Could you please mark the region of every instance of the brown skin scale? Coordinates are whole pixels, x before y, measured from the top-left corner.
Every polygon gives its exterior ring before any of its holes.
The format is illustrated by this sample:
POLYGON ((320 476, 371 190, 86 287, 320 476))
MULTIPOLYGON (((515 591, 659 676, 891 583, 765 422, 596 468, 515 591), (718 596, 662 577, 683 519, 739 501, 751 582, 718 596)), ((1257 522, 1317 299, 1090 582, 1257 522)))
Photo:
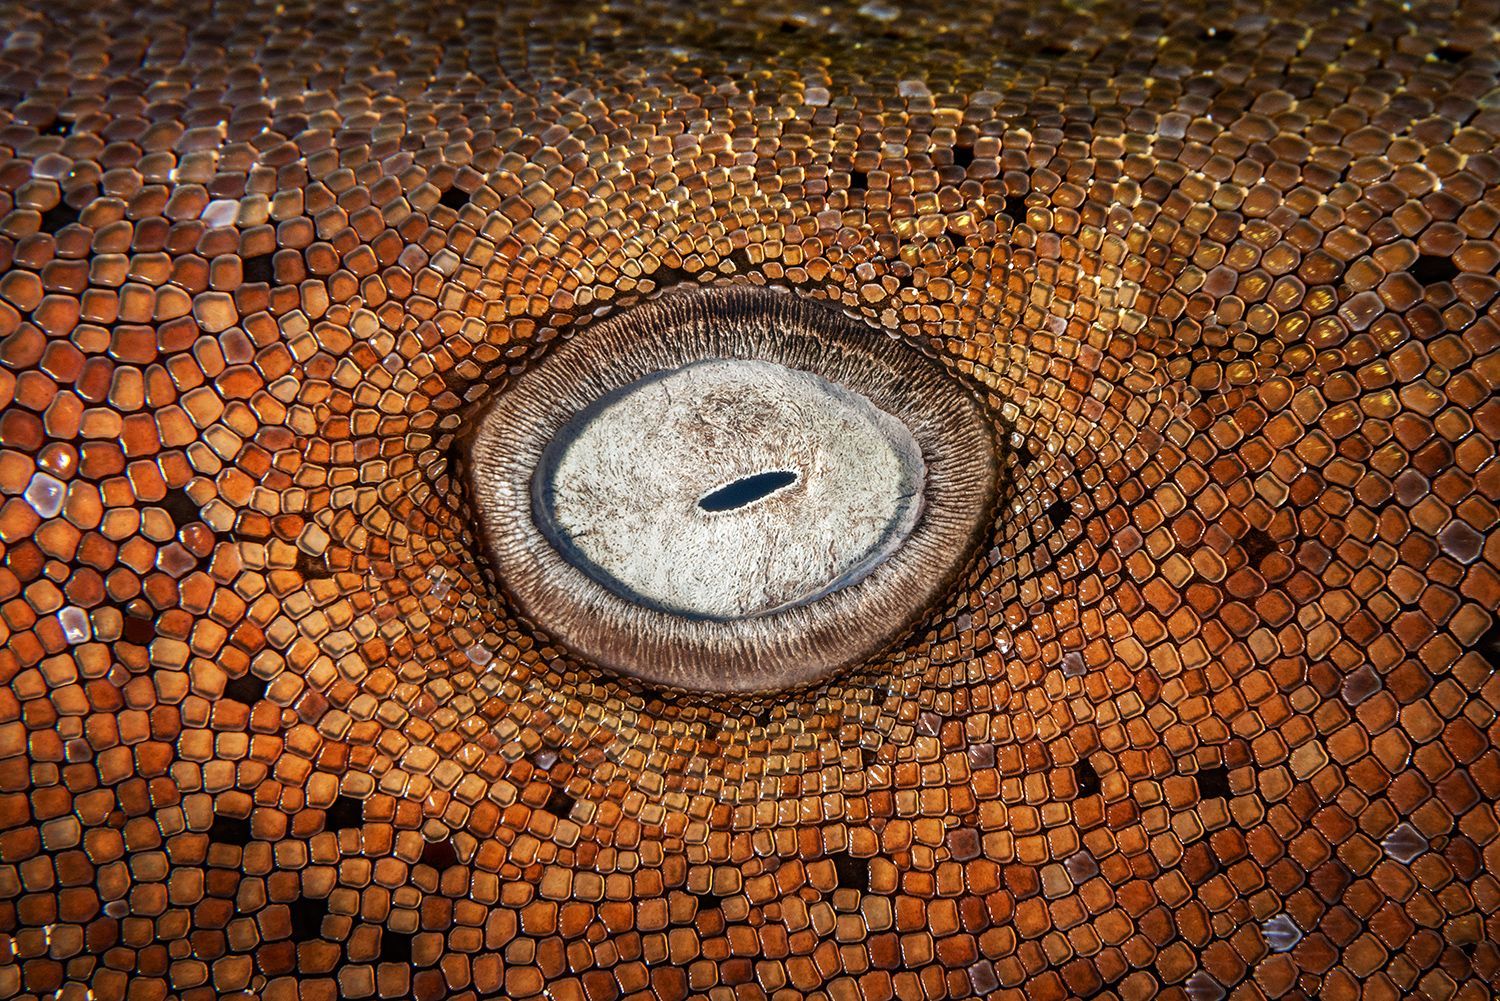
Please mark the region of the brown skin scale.
POLYGON ((783 5, 453 10, 409 5, 7 4, 0 98, 0 999, 616 998, 1489 998, 1500 981, 1497 565, 1500 201, 1500 6, 1290 3, 1256 5, 783 5), (483 551, 455 438, 513 370, 588 317, 684 280, 782 284, 895 331, 985 389, 1009 444, 1007 501, 974 568, 895 650, 825 684, 777 699, 715 699, 640 688, 573 660, 509 611, 483 551))

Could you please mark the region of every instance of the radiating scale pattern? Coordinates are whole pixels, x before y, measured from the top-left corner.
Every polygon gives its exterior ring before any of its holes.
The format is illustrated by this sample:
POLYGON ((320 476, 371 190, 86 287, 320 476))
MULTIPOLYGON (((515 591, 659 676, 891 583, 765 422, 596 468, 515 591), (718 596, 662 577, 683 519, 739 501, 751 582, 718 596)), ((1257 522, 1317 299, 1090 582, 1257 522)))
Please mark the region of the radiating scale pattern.
POLYGON ((1490 998, 1500 980, 1496 733, 1500 384, 1500 8, 1495 3, 957 4, 549 5, 58 3, 4 6, 0 105, 0 999, 642 998, 1490 998), (887 328, 984 389, 1006 441, 1004 503, 975 567, 912 637, 862 669, 782 697, 726 699, 647 689, 577 662, 509 610, 478 535, 457 433, 550 343, 663 287, 710 280, 783 285, 887 328))

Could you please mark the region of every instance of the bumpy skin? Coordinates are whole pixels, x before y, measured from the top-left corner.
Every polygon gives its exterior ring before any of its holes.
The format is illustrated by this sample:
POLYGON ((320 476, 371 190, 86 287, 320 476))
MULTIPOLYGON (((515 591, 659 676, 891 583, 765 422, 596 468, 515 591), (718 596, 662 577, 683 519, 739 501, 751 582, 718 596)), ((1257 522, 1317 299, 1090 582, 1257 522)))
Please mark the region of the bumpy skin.
POLYGON ((1495 3, 974 4, 513 6, 64 2, 6 7, 0 74, 0 998, 642 998, 1488 998, 1499 980, 1497 580, 1500 54, 1495 3), (986 390, 1008 445, 1006 502, 972 571, 902 644, 855 672, 779 699, 719 699, 643 689, 576 661, 508 610, 467 498, 461 434, 512 373, 587 318, 682 281, 778 283, 891 328, 986 390))

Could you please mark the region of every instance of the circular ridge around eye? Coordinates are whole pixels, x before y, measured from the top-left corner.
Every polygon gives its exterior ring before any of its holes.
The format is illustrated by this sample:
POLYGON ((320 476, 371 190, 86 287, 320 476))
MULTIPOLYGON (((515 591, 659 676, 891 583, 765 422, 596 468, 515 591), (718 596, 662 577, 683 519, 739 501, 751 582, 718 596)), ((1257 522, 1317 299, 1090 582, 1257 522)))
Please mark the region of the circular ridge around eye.
POLYGON ((740 286, 679 289, 623 310, 577 333, 507 385, 484 411, 468 444, 474 500, 497 577, 522 616, 575 653, 606 668, 658 684, 697 690, 728 692, 769 691, 806 683, 871 657, 887 647, 944 597, 992 520, 998 467, 992 421, 970 389, 944 368, 891 335, 789 291, 740 286), (534 480, 547 452, 586 412, 644 380, 712 360, 765 363, 812 376, 858 397, 907 431, 923 464, 922 496, 908 530, 857 577, 748 616, 714 617, 673 611, 606 585, 548 537, 545 516, 534 517, 534 480))

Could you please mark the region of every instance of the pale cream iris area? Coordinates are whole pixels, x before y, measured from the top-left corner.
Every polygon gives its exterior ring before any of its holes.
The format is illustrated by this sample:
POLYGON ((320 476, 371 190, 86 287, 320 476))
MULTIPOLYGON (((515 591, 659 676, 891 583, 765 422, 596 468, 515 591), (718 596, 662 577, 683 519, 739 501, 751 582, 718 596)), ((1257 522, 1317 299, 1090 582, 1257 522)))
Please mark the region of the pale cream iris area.
POLYGON ((858 394, 813 374, 766 361, 712 359, 641 379, 585 410, 547 448, 533 478, 533 515, 549 540, 596 581, 627 598, 680 614, 725 620, 750 617, 809 601, 861 579, 906 539, 921 512, 925 474, 920 448, 908 427, 858 394), (794 472, 793 483, 729 510, 704 510, 704 497, 742 478, 773 471, 794 472))

